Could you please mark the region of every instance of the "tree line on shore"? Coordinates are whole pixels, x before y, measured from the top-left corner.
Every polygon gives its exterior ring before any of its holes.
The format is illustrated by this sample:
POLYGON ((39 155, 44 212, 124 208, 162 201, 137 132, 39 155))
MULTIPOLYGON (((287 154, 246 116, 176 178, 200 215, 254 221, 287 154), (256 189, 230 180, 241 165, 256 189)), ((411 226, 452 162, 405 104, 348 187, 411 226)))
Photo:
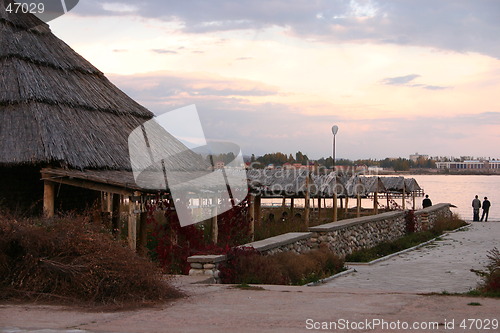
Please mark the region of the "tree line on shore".
MULTIPOLYGON (((381 160, 371 159, 363 159, 353 160, 341 158, 335 160, 335 165, 340 166, 357 166, 362 165, 392 169, 396 171, 407 171, 413 168, 436 168, 435 160, 431 159, 426 159, 421 157, 415 161, 404 158, 386 158, 381 160)), ((259 164, 263 167, 271 164, 275 166, 282 166, 287 163, 292 164, 297 164, 306 165, 309 163, 313 163, 330 169, 334 163, 332 157, 323 157, 314 161, 309 159, 306 155, 299 151, 295 155, 282 153, 283 152, 271 153, 256 157, 253 153, 247 162, 259 164)))

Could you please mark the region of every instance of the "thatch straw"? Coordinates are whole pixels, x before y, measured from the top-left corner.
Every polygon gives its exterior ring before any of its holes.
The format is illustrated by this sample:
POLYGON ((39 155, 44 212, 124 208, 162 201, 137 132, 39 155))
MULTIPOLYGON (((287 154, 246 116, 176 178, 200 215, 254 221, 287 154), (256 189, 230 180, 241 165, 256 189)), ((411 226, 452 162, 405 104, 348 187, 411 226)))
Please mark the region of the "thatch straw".
MULTIPOLYGON (((0 0, 0 165, 48 165, 82 169, 131 169, 128 145, 128 135, 136 128, 153 117, 152 113, 134 101, 116 87, 97 69, 63 42, 53 35, 47 25, 30 14, 10 14, 6 12, 5 5, 9 0, 0 0)), ((175 154, 187 148, 171 137, 170 146, 175 154)), ((195 161, 197 157, 193 154, 178 161, 170 161, 179 165, 195 161)))

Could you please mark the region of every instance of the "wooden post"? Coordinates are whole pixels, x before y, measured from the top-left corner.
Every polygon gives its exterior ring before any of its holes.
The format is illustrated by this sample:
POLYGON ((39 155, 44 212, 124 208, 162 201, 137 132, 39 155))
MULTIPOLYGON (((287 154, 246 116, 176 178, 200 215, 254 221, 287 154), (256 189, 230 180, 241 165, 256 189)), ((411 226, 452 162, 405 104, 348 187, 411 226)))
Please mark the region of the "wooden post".
POLYGON ((378 214, 378 193, 376 192, 374 192, 374 214, 378 214))
POLYGON ((255 204, 254 208, 255 214, 255 222, 257 226, 260 226, 261 224, 261 196, 260 194, 255 197, 255 204))
POLYGON ((304 218, 305 224, 307 228, 309 227, 310 211, 310 203, 309 180, 309 170, 306 174, 306 180, 305 199, 305 209, 304 218))
POLYGON ((333 195, 333 222, 336 222, 338 219, 337 202, 337 195, 335 192, 333 195))
POLYGON ((293 218, 294 215, 294 199, 292 196, 291 200, 290 213, 293 218))
POLYGON ((254 241, 255 237, 255 196, 251 194, 249 196, 248 202, 249 218, 250 230, 251 240, 254 241))
POLYGON ((318 197, 318 219, 320 222, 321 218, 321 211, 322 213, 321 207, 322 209, 321 201, 321 197, 318 197))
POLYGON ((138 236, 137 250, 140 255, 144 255, 144 257, 147 253, 147 240, 148 236, 147 231, 148 233, 147 226, 147 212, 141 212, 140 215, 139 227, 138 236))
POLYGON ((132 200, 132 196, 129 197, 128 222, 128 242, 129 246, 132 250, 136 251, 137 245, 137 217, 135 213, 135 204, 132 200))
POLYGON ((412 209, 415 210, 416 208, 416 194, 414 190, 412 193, 413 204, 412 209))
POLYGON ((217 244, 218 240, 218 220, 217 218, 218 212, 217 210, 218 198, 214 197, 213 199, 212 216, 211 220, 212 232, 212 242, 215 244, 217 244))
POLYGON ((402 209, 405 210, 405 205, 406 207, 405 200, 405 188, 403 188, 402 197, 402 209))
POLYGON ((357 217, 360 217, 361 213, 361 197, 359 193, 357 195, 357 217))
POLYGON ((348 203, 349 199, 348 201, 349 197, 347 196, 344 198, 346 199, 345 202, 346 203, 345 208, 345 215, 347 219, 348 211, 348 203))
POLYGON ((55 210, 55 185, 52 181, 44 180, 44 186, 43 207, 43 213, 44 217, 48 218, 52 218, 54 216, 55 210))
POLYGON ((115 237, 119 235, 120 229, 120 223, 121 195, 119 194, 113 194, 112 199, 112 232, 115 237))
POLYGON ((390 208, 390 207, 389 192, 386 192, 387 206, 387 210, 391 209, 390 208))

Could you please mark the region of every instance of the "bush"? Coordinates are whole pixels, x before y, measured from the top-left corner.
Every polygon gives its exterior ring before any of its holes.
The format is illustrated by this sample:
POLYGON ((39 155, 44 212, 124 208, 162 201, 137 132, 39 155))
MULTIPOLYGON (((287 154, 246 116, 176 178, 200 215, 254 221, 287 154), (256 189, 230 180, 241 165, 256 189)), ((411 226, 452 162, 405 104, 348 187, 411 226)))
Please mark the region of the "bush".
POLYGON ((180 296, 179 292, 167 284, 158 268, 148 260, 138 256, 119 242, 112 239, 110 235, 99 231, 84 216, 45 220, 18 220, 0 215, 0 300, 27 300, 56 301, 60 303, 78 303, 84 305, 124 305, 153 303, 180 296))
POLYGON ((486 267, 486 271, 471 270, 482 278, 483 280, 478 289, 480 293, 489 296, 500 297, 500 251, 496 248, 489 251, 487 256, 489 261, 486 267))
POLYGON ((344 262, 326 248, 311 251, 304 254, 299 254, 291 252, 283 252, 278 254, 266 256, 261 254, 253 248, 234 248, 228 254, 228 261, 221 268, 221 278, 223 283, 242 284, 282 284, 301 285, 327 277, 337 273, 344 269, 344 262))

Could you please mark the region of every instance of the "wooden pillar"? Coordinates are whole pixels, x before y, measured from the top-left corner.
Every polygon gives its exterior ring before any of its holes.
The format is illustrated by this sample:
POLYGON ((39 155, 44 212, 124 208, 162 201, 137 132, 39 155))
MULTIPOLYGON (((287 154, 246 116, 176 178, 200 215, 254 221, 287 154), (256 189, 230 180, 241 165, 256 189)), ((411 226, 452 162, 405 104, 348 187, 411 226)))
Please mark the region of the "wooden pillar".
POLYGON ((44 186, 43 207, 43 213, 44 217, 48 218, 52 218, 54 216, 55 210, 55 183, 47 180, 44 180, 44 186))
POLYGON ((361 213, 361 197, 359 193, 357 195, 357 217, 360 217, 361 213))
POLYGON ((414 190, 412 193, 413 204, 412 209, 415 210, 416 208, 416 194, 414 190))
POLYGON ((261 222, 261 195, 257 195, 255 198, 255 203, 254 207, 255 215, 254 213, 255 218, 255 222, 257 226, 260 226, 261 222))
POLYGON ((309 172, 307 172, 306 176, 306 180, 305 199, 305 209, 304 218, 305 224, 307 228, 309 227, 310 213, 310 201, 309 182, 309 172))
POLYGON ((321 220, 321 211, 322 213, 321 207, 322 209, 321 201, 321 197, 318 197, 318 220, 321 220))
POLYGON ((212 214, 211 223, 212 231, 211 229, 212 235, 212 242, 217 245, 218 239, 218 219, 217 217, 218 213, 217 209, 218 203, 218 198, 214 197, 213 199, 212 206, 212 214))
POLYGON ((402 197, 402 208, 404 211, 406 207, 405 200, 405 188, 403 188, 402 197))
POLYGON ((336 222, 338 219, 337 202, 337 195, 335 192, 333 195, 333 222, 336 222))
POLYGON ((292 196, 290 205, 290 213, 293 218, 294 214, 294 199, 292 196))
POLYGON ((147 253, 147 240, 148 236, 147 231, 148 233, 147 226, 147 212, 141 212, 140 215, 138 234, 137 252, 141 255, 146 255, 147 253))
POLYGON ((374 192, 374 214, 378 214, 378 193, 376 192, 374 192))
POLYGON ((250 194, 249 197, 248 202, 248 206, 249 214, 248 214, 250 229, 251 240, 254 241, 255 237, 255 196, 250 194))
POLYGON ((115 237, 119 234, 120 230, 120 223, 121 195, 119 194, 113 194, 112 199, 112 232, 115 237))
POLYGON ((389 192, 386 192, 387 207, 387 211, 388 209, 389 211, 390 207, 389 192))
POLYGON ((344 198, 346 199, 345 202, 346 203, 345 208, 345 214, 347 218, 348 210, 348 205, 349 197, 347 196, 344 198))
POLYGON ((128 242, 129 246, 132 250, 136 251, 137 245, 137 216, 135 213, 135 208, 136 204, 132 201, 132 196, 129 197, 128 222, 128 242))

